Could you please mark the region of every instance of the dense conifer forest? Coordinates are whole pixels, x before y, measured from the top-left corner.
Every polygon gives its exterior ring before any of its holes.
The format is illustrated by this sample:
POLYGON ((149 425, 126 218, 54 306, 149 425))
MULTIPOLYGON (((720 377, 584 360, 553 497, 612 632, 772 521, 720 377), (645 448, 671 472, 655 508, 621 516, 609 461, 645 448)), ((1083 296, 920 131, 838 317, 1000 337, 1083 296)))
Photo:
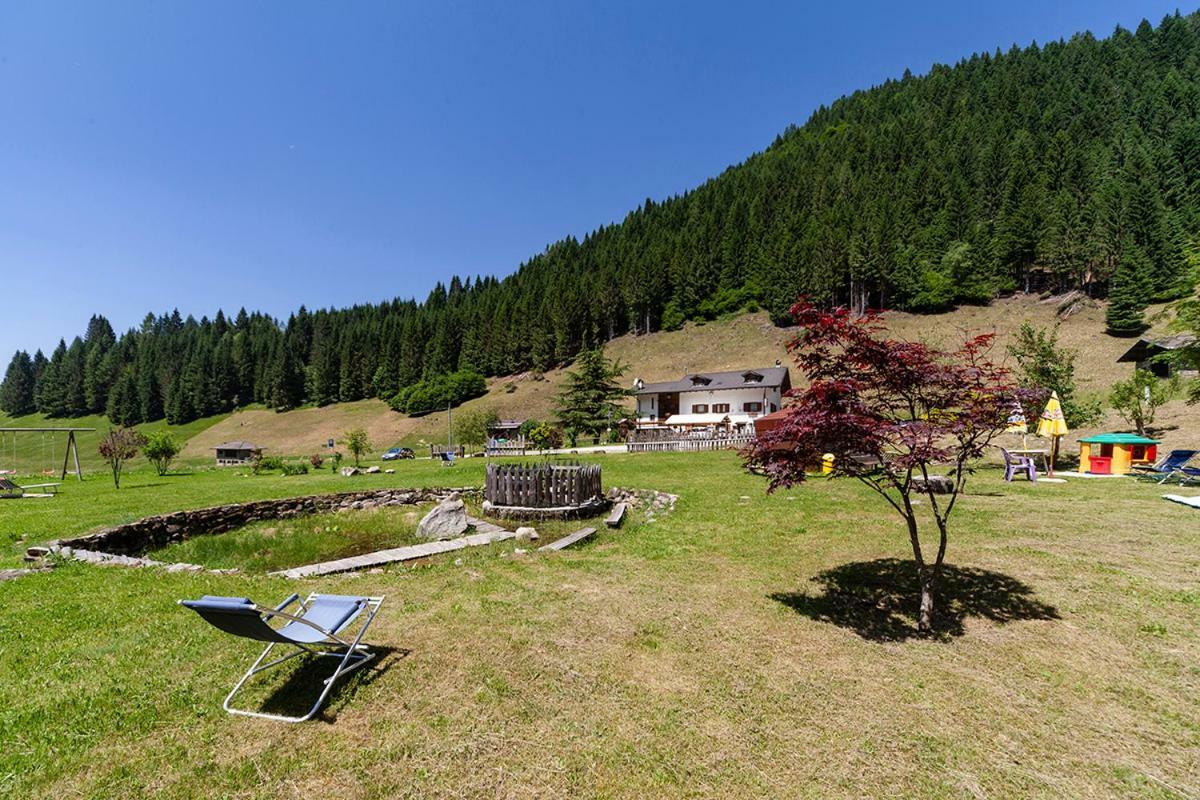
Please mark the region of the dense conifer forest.
POLYGON ((281 409, 373 397, 392 398, 405 387, 459 370, 493 376, 565 364, 582 348, 618 335, 676 327, 686 321, 762 306, 779 322, 799 294, 839 304, 934 311, 1016 290, 1079 290, 1109 298, 1108 324, 1114 333, 1137 333, 1146 304, 1182 296, 1194 285, 1200 260, 1200 14, 1115 31, 1104 41, 1084 33, 1063 41, 980 54, 844 97, 779 135, 771 146, 680 197, 646 202, 620 222, 552 245, 505 278, 454 278, 421 301, 400 300, 336 310, 298 310, 284 323, 257 312, 193 320, 177 313, 147 316, 140 327, 118 336, 103 316, 92 317, 84 336, 61 342, 50 354, 17 352, 0 387, 0 409, 13 415, 39 411, 59 418, 103 412, 118 424, 163 418, 177 424, 254 402, 281 409))

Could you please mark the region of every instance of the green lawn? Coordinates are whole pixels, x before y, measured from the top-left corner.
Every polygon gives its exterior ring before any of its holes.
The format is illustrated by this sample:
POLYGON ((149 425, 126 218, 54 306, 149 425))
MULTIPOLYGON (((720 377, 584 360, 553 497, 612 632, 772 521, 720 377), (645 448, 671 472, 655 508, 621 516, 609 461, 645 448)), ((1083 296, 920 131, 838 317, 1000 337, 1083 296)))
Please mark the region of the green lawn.
MULTIPOLYGON (((70 565, 0 585, 0 796, 23 797, 608 797, 1192 797, 1200 795, 1200 512, 1160 500, 1161 489, 1124 480, 1006 485, 994 469, 980 473, 956 515, 939 638, 912 636, 915 599, 905 536, 895 516, 854 482, 820 482, 769 498, 730 453, 601 456, 607 484, 679 493, 677 511, 600 534, 581 548, 551 555, 513 555, 511 542, 383 572, 298 582, 258 575, 217 576, 70 565), (176 599, 210 593, 281 599, 294 590, 388 595, 371 637, 385 652, 379 663, 338 690, 321 721, 298 726, 228 717, 219 702, 256 652, 173 605, 176 599)), ((0 540, 14 561, 20 536, 30 542, 160 511, 369 485, 481 483, 482 461, 467 461, 452 471, 418 460, 402 463, 396 474, 347 479, 331 475, 240 477, 229 471, 165 477, 136 473, 118 493, 100 479, 69 485, 58 499, 0 504, 0 540)), ((315 673, 302 666, 260 683, 245 701, 278 708, 299 704, 296 687, 311 688, 315 673)))

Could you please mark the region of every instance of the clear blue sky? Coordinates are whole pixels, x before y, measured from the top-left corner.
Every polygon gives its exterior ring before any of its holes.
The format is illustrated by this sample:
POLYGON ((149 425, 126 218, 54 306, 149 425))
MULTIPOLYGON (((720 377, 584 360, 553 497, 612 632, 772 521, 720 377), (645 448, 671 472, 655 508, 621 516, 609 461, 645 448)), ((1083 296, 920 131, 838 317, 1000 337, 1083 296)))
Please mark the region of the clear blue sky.
POLYGON ((1174 3, 1074 0, 1070 2, 802 3, 616 2, 233 2, 73 3, 0 1, 0 363, 15 349, 52 348, 60 336, 81 335, 90 313, 104 313, 121 332, 151 310, 200 315, 245 307, 283 316, 303 303, 312 308, 424 295, 451 274, 507 274, 551 241, 617 220, 646 197, 660 198, 683 191, 769 144, 778 131, 845 93, 981 50, 1059 38, 1087 28, 1100 36, 1174 11, 1174 3))

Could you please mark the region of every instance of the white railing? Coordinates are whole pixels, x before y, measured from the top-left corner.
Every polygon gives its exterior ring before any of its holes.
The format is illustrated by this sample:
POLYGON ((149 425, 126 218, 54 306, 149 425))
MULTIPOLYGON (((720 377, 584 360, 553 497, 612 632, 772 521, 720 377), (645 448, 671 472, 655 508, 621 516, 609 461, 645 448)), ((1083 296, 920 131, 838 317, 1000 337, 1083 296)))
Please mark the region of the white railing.
POLYGON ((641 452, 668 452, 691 451, 704 451, 741 448, 753 442, 756 437, 748 434, 721 437, 717 438, 684 438, 653 441, 627 442, 627 451, 632 453, 641 452))

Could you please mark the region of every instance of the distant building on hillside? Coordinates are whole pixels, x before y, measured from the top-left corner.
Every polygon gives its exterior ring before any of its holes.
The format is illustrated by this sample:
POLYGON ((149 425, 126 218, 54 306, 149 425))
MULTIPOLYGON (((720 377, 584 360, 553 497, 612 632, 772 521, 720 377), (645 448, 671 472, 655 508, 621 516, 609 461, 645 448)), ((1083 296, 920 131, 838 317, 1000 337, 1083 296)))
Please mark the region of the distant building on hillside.
POLYGON ((1158 339, 1142 337, 1121 356, 1116 361, 1121 362, 1133 362, 1138 369, 1148 370, 1160 377, 1167 378, 1176 372, 1185 376, 1194 375, 1194 370, 1178 370, 1168 361, 1155 361, 1156 357, 1161 356, 1190 345, 1195 341, 1195 337, 1187 333, 1181 333, 1170 337, 1158 339))
POLYGON ((527 417, 518 419, 499 419, 490 425, 487 432, 490 439, 511 439, 517 437, 522 426, 527 421, 527 417))
POLYGON ((261 455, 263 448, 246 441, 233 441, 220 444, 213 448, 216 452, 216 466, 235 466, 248 464, 256 457, 261 455))
POLYGON ((640 379, 634 382, 634 390, 637 400, 637 423, 639 427, 700 428, 751 429, 755 418, 781 409, 783 396, 790 388, 790 375, 788 369, 777 362, 775 367, 689 374, 676 381, 657 383, 646 383, 640 379))

